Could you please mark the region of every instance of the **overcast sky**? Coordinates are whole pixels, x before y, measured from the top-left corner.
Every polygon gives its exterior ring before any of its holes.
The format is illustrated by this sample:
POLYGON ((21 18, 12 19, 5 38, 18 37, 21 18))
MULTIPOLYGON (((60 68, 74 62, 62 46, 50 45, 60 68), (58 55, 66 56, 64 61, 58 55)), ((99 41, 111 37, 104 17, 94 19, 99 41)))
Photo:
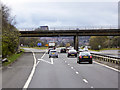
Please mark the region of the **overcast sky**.
POLYGON ((33 28, 45 25, 47 25, 50 27, 54 27, 61 26, 59 27, 66 26, 105 26, 110 26, 110 25, 114 27, 118 25, 118 0, 85 0, 83 3, 82 0, 2 0, 2 3, 6 4, 7 6, 11 8, 12 15, 15 16, 16 16, 17 25, 15 26, 18 28, 33 28), (95 2, 96 1, 98 2, 95 2))

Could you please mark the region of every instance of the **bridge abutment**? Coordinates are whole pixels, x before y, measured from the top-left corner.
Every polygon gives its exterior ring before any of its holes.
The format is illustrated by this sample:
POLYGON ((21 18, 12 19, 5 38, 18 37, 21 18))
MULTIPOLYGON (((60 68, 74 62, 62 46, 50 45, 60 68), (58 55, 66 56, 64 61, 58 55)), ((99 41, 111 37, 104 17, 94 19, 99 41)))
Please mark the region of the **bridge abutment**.
POLYGON ((78 35, 74 36, 74 49, 78 51, 78 41, 79 43, 78 39, 78 35))

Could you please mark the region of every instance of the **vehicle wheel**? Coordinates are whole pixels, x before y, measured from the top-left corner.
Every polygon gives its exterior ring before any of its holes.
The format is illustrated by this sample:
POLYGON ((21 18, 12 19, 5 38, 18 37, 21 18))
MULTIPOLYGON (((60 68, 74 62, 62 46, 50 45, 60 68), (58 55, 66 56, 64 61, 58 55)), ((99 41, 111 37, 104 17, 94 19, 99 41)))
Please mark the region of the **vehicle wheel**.
POLYGON ((58 58, 58 56, 55 57, 58 58))
POLYGON ((51 58, 51 56, 48 57, 51 58))
POLYGON ((67 57, 69 57, 68 55, 67 57))
POLYGON ((78 63, 80 64, 81 62, 79 59, 78 63))
POLYGON ((89 61, 89 64, 92 64, 92 61, 89 61))
POLYGON ((78 63, 79 63, 78 59, 77 62, 78 63))

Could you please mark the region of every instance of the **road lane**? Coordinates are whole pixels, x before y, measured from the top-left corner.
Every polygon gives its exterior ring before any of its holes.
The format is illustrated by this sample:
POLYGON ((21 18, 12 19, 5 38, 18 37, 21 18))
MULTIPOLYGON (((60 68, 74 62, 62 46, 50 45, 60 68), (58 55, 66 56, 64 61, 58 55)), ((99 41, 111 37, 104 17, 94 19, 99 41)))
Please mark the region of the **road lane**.
POLYGON ((32 68, 33 60, 33 58, 32 53, 24 53, 17 61, 10 66, 8 66, 8 68, 3 69, 2 72, 2 87, 5 88, 22 88, 27 79, 28 76, 32 68))
MULTIPOLYGON (((82 77, 78 76, 78 74, 69 67, 66 64, 61 58, 61 57, 57 58, 53 58, 53 64, 50 64, 43 61, 39 61, 41 62, 37 65, 36 70, 36 71, 31 82, 29 86, 29 88, 90 88, 91 86, 91 85, 84 82, 82 77)), ((43 58, 45 60, 49 62, 51 62, 51 60, 52 59, 48 58, 49 57, 47 53, 43 58)), ((36 57, 39 57, 39 55, 36 55, 36 57)))
MULTIPOLYGON (((59 58, 56 58, 50 59, 47 53, 46 55, 45 52, 46 50, 43 51, 39 50, 38 49, 36 53, 35 51, 37 50, 32 49, 25 49, 27 50, 34 50, 36 59, 37 59, 37 63, 35 72, 31 81, 29 85, 29 88, 117 88, 118 86, 118 72, 115 71, 97 64, 96 63, 90 64, 77 64, 77 59, 75 58, 67 58, 67 54, 61 53, 59 53, 59 58), (47 63, 48 62, 50 63, 47 63)), ((22 57, 15 63, 6 70, 3 71, 2 76, 3 74, 3 78, 2 85, 3 83, 3 88, 22 88, 25 83, 26 80, 27 82, 27 77, 29 76, 31 68, 32 68, 33 58, 32 53, 28 53, 30 52, 28 51, 27 54, 22 57)))
POLYGON ((87 79, 91 85, 95 88, 118 88, 118 72, 115 71, 108 68, 102 66, 95 63, 91 64, 77 64, 76 61, 77 63, 77 58, 71 57, 72 58, 67 58, 67 55, 65 54, 61 54, 59 55, 63 58, 61 59, 64 60, 74 68, 74 69, 80 73, 80 75, 87 79))
MULTIPOLYGON (((5 67, 2 71, 2 88, 23 88, 24 85, 27 80, 28 77, 32 69, 33 65, 33 61, 34 61, 32 52, 28 50, 31 50, 29 49, 25 49, 25 53, 23 53, 23 55, 16 60, 18 61, 16 61, 11 65, 6 68, 5 67)), ((37 53, 39 53, 39 57, 42 57, 43 53, 39 52, 37 53)))

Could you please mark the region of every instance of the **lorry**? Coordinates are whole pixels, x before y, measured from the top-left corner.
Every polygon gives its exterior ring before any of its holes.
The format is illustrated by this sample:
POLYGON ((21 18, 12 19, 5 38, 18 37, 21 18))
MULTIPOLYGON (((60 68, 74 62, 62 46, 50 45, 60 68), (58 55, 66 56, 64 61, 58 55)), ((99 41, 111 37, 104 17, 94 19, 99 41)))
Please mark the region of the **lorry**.
POLYGON ((56 45, 55 42, 49 42, 48 44, 48 48, 53 48, 54 50, 56 45))

